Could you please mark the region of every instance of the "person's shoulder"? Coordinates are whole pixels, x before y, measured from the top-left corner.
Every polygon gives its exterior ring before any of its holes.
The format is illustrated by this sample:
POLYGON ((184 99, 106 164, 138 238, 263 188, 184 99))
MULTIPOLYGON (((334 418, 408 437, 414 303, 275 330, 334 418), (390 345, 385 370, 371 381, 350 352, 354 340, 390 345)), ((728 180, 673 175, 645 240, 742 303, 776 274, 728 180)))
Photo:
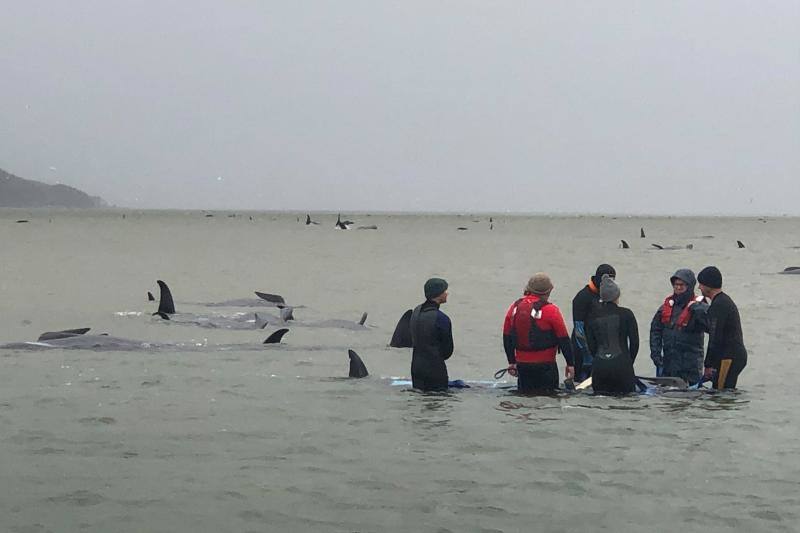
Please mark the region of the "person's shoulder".
POLYGON ((451 320, 449 316, 440 309, 438 309, 437 312, 436 319, 437 323, 442 324, 451 325, 451 320))
POLYGON ((561 315, 561 311, 557 304, 553 302, 547 302, 547 304, 542 308, 542 312, 544 313, 548 313, 554 315, 558 314, 559 316, 561 315))

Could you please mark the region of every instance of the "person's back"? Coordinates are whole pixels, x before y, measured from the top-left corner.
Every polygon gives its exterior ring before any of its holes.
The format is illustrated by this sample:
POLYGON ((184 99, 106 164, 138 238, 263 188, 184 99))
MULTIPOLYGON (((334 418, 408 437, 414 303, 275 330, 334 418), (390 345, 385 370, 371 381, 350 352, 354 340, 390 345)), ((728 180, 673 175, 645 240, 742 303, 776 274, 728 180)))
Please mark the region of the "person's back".
POLYGON ((592 363, 592 356, 587 346, 585 332, 585 323, 594 308, 600 301, 599 289, 604 273, 614 279, 616 275, 615 269, 610 264, 602 264, 597 267, 595 275, 590 278, 589 283, 576 294, 572 301, 572 308, 573 330, 571 336, 572 349, 575 363, 576 380, 581 381, 591 375, 592 363))
POLYGON ((554 285, 547 274, 541 272, 534 275, 529 281, 525 289, 523 297, 514 302, 507 311, 503 323, 503 343, 511 375, 518 376, 518 391, 523 392, 553 391, 558 388, 558 370, 555 359, 557 350, 561 350, 566 362, 565 377, 571 379, 574 375, 573 359, 568 332, 558 306, 549 302, 549 297, 554 285))
POLYGON ((638 325, 631 309, 617 306, 620 290, 611 278, 604 276, 600 289, 601 301, 593 310, 586 321, 586 333, 587 343, 594 360, 592 371, 592 388, 597 393, 628 393, 634 390, 634 375, 633 364, 639 348, 638 325))
POLYGON ((413 348, 411 370, 413 388, 427 391, 436 390, 446 390, 448 386, 448 374, 445 360, 452 356, 453 348, 452 329, 449 317, 440 310, 439 306, 447 301, 447 282, 438 278, 431 278, 425 285, 425 291, 426 301, 415 308, 412 313, 410 323, 410 329, 413 348))

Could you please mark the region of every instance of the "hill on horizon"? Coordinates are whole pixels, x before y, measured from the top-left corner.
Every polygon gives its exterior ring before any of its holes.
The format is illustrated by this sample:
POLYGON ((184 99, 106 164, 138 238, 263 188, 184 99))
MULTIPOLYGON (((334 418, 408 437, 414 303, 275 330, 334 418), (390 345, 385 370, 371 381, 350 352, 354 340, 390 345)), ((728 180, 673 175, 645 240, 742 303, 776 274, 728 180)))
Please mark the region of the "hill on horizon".
POLYGON ((49 184, 38 181, 22 178, 0 169, 0 207, 24 208, 47 207, 92 208, 107 206, 106 202, 99 197, 90 195, 73 187, 61 184, 49 184))

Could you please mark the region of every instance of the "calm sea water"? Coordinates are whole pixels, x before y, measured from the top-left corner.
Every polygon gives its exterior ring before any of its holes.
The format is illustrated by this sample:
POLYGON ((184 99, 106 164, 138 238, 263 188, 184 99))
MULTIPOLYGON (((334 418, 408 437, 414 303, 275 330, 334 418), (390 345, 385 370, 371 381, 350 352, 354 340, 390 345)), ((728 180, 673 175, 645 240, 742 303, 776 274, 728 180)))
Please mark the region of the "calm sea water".
POLYGON ((57 532, 384 531, 455 532, 536 531, 797 531, 800 512, 800 429, 797 404, 800 277, 773 274, 800 260, 800 219, 604 218, 494 217, 492 231, 487 216, 348 216, 358 224, 379 226, 377 231, 335 231, 332 216, 317 215, 322 225, 307 227, 297 215, 176 212, 0 210, 0 343, 35 339, 41 332, 86 326, 98 333, 180 345, 154 352, 0 350, 0 531, 19 533, 57 532), (506 389, 473 388, 444 395, 425 395, 389 385, 389 376, 409 376, 410 350, 386 348, 399 315, 420 302, 423 281, 434 274, 450 281, 450 300, 444 309, 453 320, 456 350, 449 364, 451 377, 484 381, 504 365, 500 330, 503 314, 534 271, 549 271, 556 286, 552 299, 569 316, 571 299, 602 261, 616 266, 623 304, 634 310, 644 342, 636 366, 638 374, 653 375, 646 342, 651 317, 670 289, 668 278, 677 268, 716 264, 723 272, 726 290, 739 305, 750 361, 736 393, 613 398, 577 395, 542 398, 521 397, 506 389), (305 305, 294 313, 299 320, 349 319, 369 311, 367 331, 294 327, 277 348, 259 344, 273 328, 239 331, 182 326, 152 318, 146 291, 157 293, 156 278, 169 283, 179 311, 231 314, 252 309, 205 308, 199 303, 251 297, 254 290, 282 294, 290 303, 305 305), (360 353, 372 375, 362 380, 346 380, 348 347, 360 353), (654 251, 649 244, 694 245, 692 250, 654 251), (619 249, 619 239, 627 239, 632 249, 619 249))

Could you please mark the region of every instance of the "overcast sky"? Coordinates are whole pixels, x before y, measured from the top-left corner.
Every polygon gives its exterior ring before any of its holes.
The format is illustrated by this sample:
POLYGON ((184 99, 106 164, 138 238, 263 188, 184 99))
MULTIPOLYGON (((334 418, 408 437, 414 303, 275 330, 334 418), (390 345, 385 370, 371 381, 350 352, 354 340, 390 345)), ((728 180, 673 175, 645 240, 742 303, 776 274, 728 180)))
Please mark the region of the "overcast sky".
POLYGON ((0 168, 26 178, 66 183, 124 207, 364 211, 577 212, 677 214, 800 214, 800 1, 792 1, 422 1, 228 1, 0 0, 0 168))

